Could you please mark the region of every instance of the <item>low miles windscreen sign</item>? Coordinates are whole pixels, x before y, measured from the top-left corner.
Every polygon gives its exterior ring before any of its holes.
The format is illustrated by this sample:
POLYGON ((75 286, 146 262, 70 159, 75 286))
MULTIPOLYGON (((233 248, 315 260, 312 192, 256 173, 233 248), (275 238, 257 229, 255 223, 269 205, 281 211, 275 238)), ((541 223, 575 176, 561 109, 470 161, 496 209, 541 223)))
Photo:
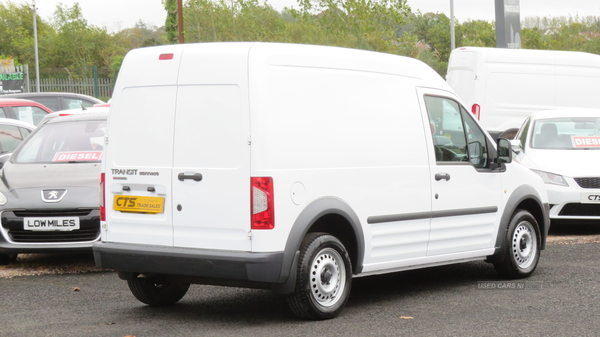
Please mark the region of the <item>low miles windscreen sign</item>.
POLYGON ((0 94, 18 93, 23 92, 24 78, 24 73, 0 73, 0 94))

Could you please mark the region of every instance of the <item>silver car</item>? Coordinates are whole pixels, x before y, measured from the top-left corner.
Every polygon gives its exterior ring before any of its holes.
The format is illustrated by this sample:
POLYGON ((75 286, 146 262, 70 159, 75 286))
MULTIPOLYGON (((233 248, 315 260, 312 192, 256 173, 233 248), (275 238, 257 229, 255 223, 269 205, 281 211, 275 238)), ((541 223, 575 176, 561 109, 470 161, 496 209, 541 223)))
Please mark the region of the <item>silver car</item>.
POLYGON ((0 159, 0 239, 0 264, 6 264, 15 260, 18 253, 33 253, 79 251, 91 251, 92 244, 99 239, 100 231, 99 191, 100 162, 102 157, 107 113, 91 113, 66 116, 48 116, 38 127, 15 151, 10 157, 0 159))

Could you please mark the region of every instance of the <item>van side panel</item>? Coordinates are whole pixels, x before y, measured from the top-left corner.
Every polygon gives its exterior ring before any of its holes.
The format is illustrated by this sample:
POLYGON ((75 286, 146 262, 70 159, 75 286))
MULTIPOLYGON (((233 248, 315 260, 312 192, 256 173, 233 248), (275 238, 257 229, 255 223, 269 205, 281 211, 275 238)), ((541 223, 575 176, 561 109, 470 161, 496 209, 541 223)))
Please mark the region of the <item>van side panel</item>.
MULTIPOLYGON (((309 205, 326 196, 333 196, 348 205, 359 217, 365 239, 365 263, 406 259, 425 255, 429 233, 429 217, 407 221, 391 220, 368 225, 368 217, 431 211, 430 189, 422 187, 430 185, 428 162, 429 155, 425 140, 426 134, 415 93, 415 85, 420 79, 394 74, 390 69, 399 69, 397 57, 394 63, 386 64, 387 56, 377 59, 365 59, 365 63, 378 66, 361 68, 361 57, 356 57, 357 62, 353 69, 346 65, 342 56, 323 54, 318 57, 304 49, 290 52, 290 56, 268 50, 267 45, 253 47, 250 62, 250 97, 252 104, 252 175, 274 176, 276 201, 276 226, 274 231, 253 231, 253 250, 258 251, 278 251, 284 249, 288 234, 300 213, 309 205), (262 53, 270 55, 265 61, 261 60, 262 53), (301 189, 301 196, 295 193, 301 189)), ((423 70, 416 61, 409 60, 403 69, 423 70)), ((437 81, 445 87, 438 75, 437 81)))
POLYGON ((474 104, 480 104, 480 122, 485 129, 491 132, 501 132, 511 128, 519 128, 525 118, 535 111, 571 107, 599 108, 600 104, 596 99, 595 89, 600 85, 600 56, 581 52, 541 50, 521 50, 497 48, 463 47, 452 51, 448 67, 447 82, 457 93, 469 108, 474 104))
POLYGON ((450 57, 449 66, 452 67, 448 69, 447 82, 453 88, 459 88, 461 96, 466 108, 470 110, 473 104, 482 104, 482 102, 477 100, 478 97, 484 97, 485 93, 485 87, 476 85, 481 82, 485 77, 482 60, 486 57, 484 52, 480 52, 468 50, 460 53, 452 53, 450 57))
POLYGON ((490 53, 486 63, 486 73, 487 78, 485 83, 487 96, 483 100, 481 107, 481 122, 485 129, 496 131, 503 131, 507 129, 520 127, 526 116, 538 110, 551 109, 556 105, 556 77, 555 58, 552 53, 522 53, 516 62, 508 62, 511 54, 499 53, 490 53))
POLYGON ((556 108, 567 107, 600 108, 600 103, 597 99, 598 91, 600 87, 600 56, 583 53, 576 53, 577 58, 569 57, 570 53, 556 53, 556 108))

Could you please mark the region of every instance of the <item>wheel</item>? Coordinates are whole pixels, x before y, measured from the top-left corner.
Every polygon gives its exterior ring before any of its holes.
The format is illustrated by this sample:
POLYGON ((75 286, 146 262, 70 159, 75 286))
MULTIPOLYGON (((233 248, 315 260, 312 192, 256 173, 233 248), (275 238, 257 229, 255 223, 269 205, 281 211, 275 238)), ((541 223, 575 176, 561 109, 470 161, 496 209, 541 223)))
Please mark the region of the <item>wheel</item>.
POLYGON ((17 257, 17 254, 0 254, 0 265, 7 265, 11 263, 16 261, 17 257))
POLYGON ((343 244, 336 237, 323 233, 309 233, 301 243, 295 291, 287 297, 287 302, 293 313, 300 317, 319 320, 332 318, 338 315, 348 300, 351 288, 352 274, 352 266, 347 252, 343 244))
POLYGON ((511 218, 505 239, 505 248, 502 253, 504 258, 502 262, 494 263, 495 269, 501 276, 512 279, 524 278, 530 276, 537 266, 540 255, 540 233, 538 224, 534 217, 528 211, 522 210, 517 210, 511 218))
POLYGON ((127 281, 130 289, 134 296, 140 301, 146 304, 154 306, 169 305, 176 303, 185 295, 188 290, 190 285, 186 283, 180 283, 167 280, 159 276, 154 276, 148 278, 138 277, 127 281))

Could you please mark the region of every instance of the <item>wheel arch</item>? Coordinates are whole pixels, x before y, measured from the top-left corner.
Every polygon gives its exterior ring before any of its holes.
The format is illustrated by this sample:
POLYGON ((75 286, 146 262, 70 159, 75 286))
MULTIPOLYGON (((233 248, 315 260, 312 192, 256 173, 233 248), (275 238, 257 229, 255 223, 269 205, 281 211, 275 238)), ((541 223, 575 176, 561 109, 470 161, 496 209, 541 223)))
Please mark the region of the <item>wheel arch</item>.
POLYGON ((509 226, 511 217, 517 209, 524 209, 531 213, 536 220, 538 224, 540 232, 540 250, 545 249, 546 241, 550 224, 549 215, 549 207, 548 203, 544 203, 535 189, 528 185, 522 185, 513 192, 507 201, 501 219, 495 246, 495 252, 487 261, 494 262, 500 262, 503 258, 501 253, 504 249, 506 233, 509 226))
POLYGON ((282 265, 282 284, 274 284, 272 290, 278 293, 287 294, 293 292, 296 279, 296 273, 300 246, 304 237, 309 233, 320 232, 331 234, 340 240, 348 252, 352 265, 352 273, 356 274, 361 272, 363 266, 364 248, 364 234, 358 217, 349 205, 341 199, 333 197, 324 197, 314 201, 307 206, 296 219, 287 238, 282 265))

